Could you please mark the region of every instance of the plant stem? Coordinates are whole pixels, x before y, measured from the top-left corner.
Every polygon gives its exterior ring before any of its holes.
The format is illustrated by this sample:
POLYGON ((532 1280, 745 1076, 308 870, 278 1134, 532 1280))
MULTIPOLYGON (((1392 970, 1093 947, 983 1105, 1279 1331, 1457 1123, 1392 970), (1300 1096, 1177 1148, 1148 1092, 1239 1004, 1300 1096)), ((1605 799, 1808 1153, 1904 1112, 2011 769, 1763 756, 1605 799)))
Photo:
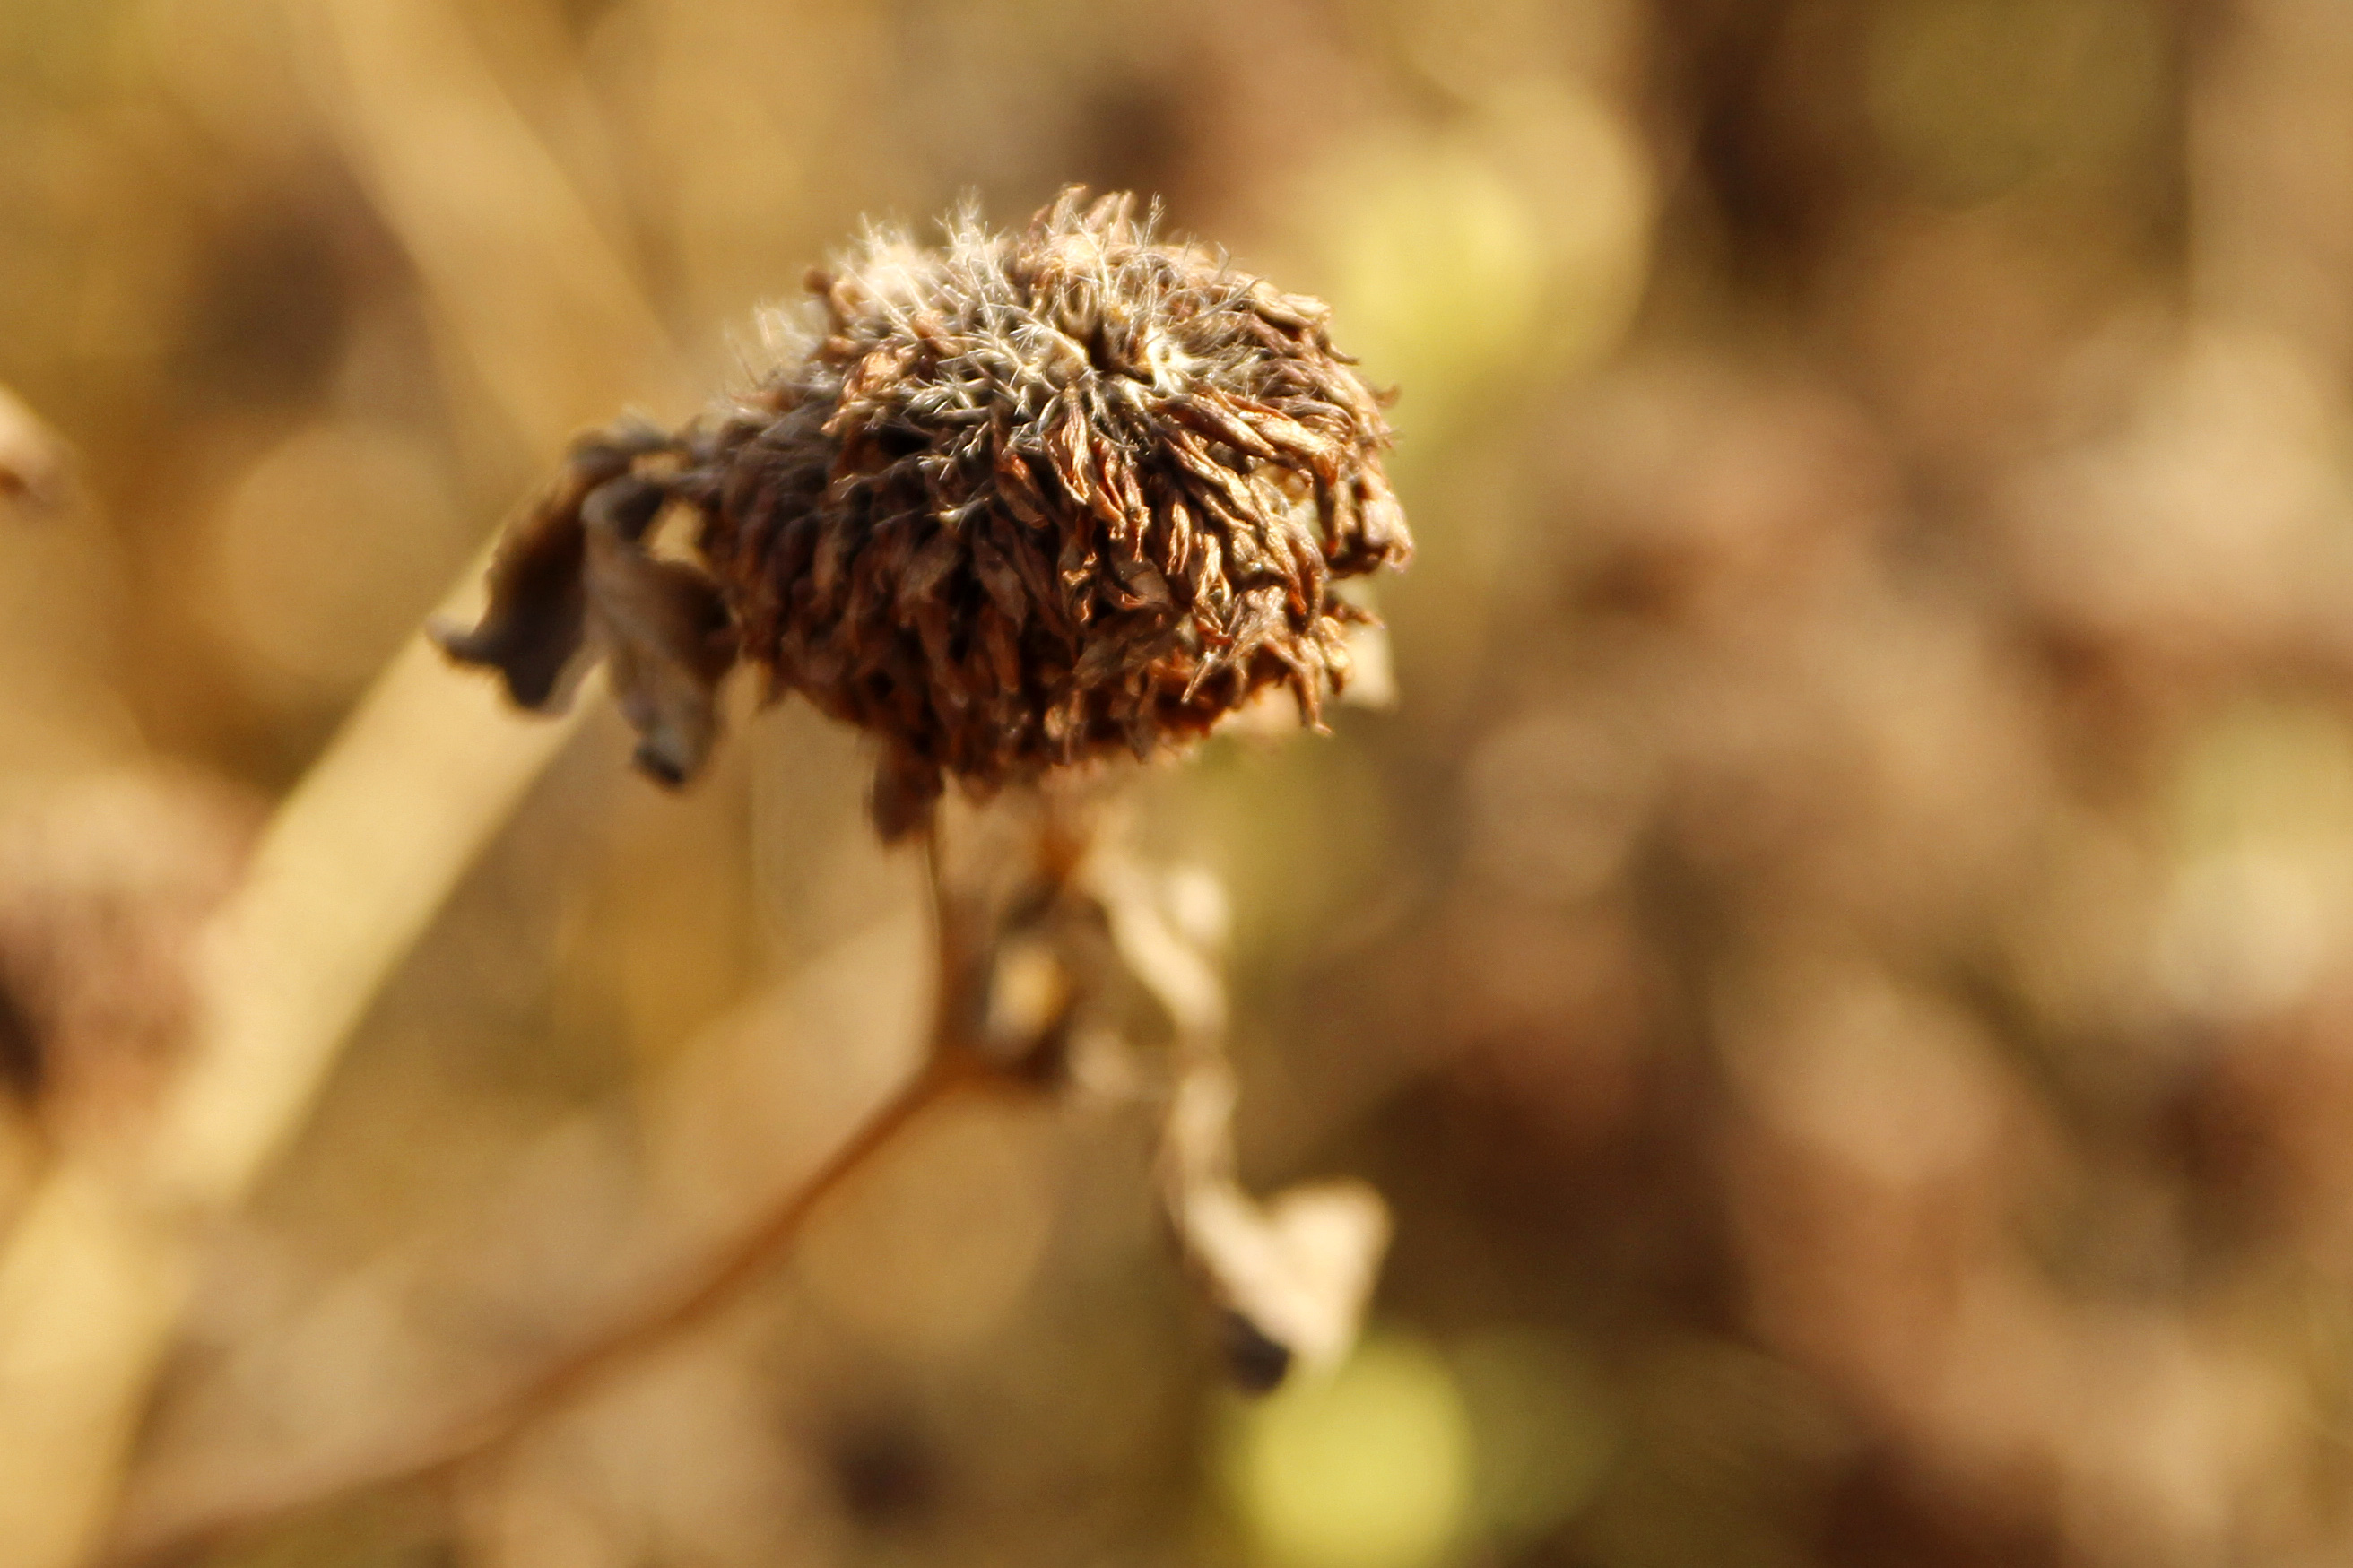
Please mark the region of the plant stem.
POLYGON ((490 1456, 722 1309, 774 1262, 826 1198, 889 1148, 926 1110, 964 1089, 1003 1080, 1003 1075, 975 1049, 967 1035, 977 987, 986 984, 987 917, 950 887, 935 839, 926 838, 938 976, 930 1040, 923 1064, 880 1102, 805 1176, 642 1305, 629 1309, 457 1416, 439 1421, 416 1436, 396 1436, 309 1472, 275 1477, 269 1489, 204 1515, 182 1513, 158 1527, 130 1530, 104 1557, 111 1568, 132 1568, 183 1561, 187 1553, 355 1495, 445 1480, 490 1456))
POLYGON ((0 1532, 11 1568, 67 1568, 82 1558, 101 1523, 148 1386, 185 1302, 208 1225, 238 1204, 296 1130, 353 1025, 485 842, 571 732, 571 723, 519 723, 487 688, 451 670, 419 639, 396 660, 269 826, 245 882, 206 925, 196 959, 197 1025, 187 1073, 166 1097, 141 1160, 126 1167, 71 1159, 47 1174, 0 1254, 0 1532))

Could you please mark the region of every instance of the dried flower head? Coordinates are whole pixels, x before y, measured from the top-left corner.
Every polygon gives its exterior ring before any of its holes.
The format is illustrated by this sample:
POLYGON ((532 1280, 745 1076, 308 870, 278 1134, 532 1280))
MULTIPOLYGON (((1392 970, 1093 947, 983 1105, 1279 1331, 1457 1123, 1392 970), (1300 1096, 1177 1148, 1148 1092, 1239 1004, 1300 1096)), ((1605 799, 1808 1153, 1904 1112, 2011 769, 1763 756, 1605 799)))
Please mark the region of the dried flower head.
POLYGON ((1366 615, 1330 592, 1331 580, 1404 563, 1411 542, 1379 461, 1390 436, 1376 395, 1329 342, 1324 304, 1279 291, 1198 245, 1162 239, 1124 194, 1085 204, 1073 187, 1018 234, 991 233, 968 213, 951 221, 940 249, 880 230, 837 268, 810 275, 823 321, 769 377, 720 416, 677 437, 634 426, 579 444, 565 479, 513 534, 493 570, 491 606, 479 628, 444 639, 457 658, 501 668, 517 700, 537 707, 555 699, 585 645, 604 650, 649 772, 675 782, 698 767, 713 734, 712 689, 739 657, 881 740, 875 818, 892 837, 923 820, 947 773, 982 790, 1118 750, 1140 756, 1196 739, 1269 688, 1288 688, 1307 723, 1350 674, 1345 632, 1366 615), (673 505, 693 516, 691 563, 649 552, 658 519, 673 505))

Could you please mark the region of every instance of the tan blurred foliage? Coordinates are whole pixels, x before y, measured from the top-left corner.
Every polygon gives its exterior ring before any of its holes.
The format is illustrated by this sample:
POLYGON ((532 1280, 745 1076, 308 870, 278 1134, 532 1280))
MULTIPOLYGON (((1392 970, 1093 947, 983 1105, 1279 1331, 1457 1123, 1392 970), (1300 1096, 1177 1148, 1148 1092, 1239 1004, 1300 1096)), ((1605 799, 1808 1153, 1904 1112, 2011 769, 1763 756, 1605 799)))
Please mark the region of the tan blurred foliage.
POLYGON ((0 26, 0 1209, 142 1104, 176 949, 237 863, 246 793, 281 796, 572 429, 635 405, 673 422, 757 354, 751 321, 871 212, 923 219, 969 188, 1008 222, 1071 180, 1164 195, 1175 223, 1335 308, 1335 338, 1401 393, 1395 473, 1422 552, 1383 593, 1399 701, 1276 748, 1240 736, 1149 782, 1136 831, 1159 856, 1215 865, 1229 889, 1242 1173, 1252 1188, 1354 1173, 1388 1194, 1397 1241, 1357 1358, 1255 1405, 1231 1394, 1153 1192, 1150 1124, 1106 1095, 960 1103, 917 1125, 719 1311, 427 1483, 344 1489, 427 1453, 839 1138, 893 1069, 922 1004, 919 868, 864 831, 858 745, 801 710, 736 703, 714 774, 681 798, 640 784, 614 717, 595 708, 371 1005, 290 1152, 211 1247, 122 1482, 117 1543, 248 1525, 186 1560, 221 1568, 636 1568, 868 1563, 1229 1563, 1285 1567, 2323 1563, 2353 1543, 2353 14, 2327 0, 12 0, 0 26))

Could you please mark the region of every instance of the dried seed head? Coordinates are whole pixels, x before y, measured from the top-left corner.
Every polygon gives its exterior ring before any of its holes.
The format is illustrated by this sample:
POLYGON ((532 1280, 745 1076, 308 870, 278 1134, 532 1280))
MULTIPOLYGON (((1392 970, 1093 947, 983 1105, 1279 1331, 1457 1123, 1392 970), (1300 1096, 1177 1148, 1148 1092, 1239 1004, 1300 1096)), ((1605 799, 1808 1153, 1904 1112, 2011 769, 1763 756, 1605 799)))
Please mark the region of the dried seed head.
POLYGON ((946 773, 984 789, 1118 750, 1140 756, 1195 739, 1269 688, 1288 688, 1308 723, 1350 673, 1344 633, 1365 614, 1330 593, 1329 581, 1404 563, 1411 542, 1379 461, 1389 434, 1374 393, 1331 345, 1322 302, 1281 293, 1198 246, 1160 239, 1126 195, 1086 204, 1072 188, 1018 234, 992 233, 962 214, 936 250, 878 231, 837 269, 810 277, 823 321, 803 347, 723 416, 673 439, 637 428, 585 441, 565 480, 512 539, 493 573, 491 609, 479 629, 444 640, 457 657, 502 668, 518 700, 537 706, 554 696, 585 638, 603 646, 649 769, 673 780, 692 772, 710 742, 712 685, 739 656, 882 742, 875 816, 887 836, 922 822, 946 773), (659 513, 675 501, 696 515, 699 566, 652 557, 643 548, 659 513))

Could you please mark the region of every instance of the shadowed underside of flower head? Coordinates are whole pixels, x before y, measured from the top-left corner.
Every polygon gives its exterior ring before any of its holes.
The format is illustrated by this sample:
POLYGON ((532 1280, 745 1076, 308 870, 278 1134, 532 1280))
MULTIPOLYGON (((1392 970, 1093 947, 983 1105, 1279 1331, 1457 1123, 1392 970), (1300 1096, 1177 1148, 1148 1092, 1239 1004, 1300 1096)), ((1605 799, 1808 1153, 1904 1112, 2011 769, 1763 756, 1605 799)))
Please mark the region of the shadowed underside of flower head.
POLYGON ((674 783, 698 768, 712 741, 715 683, 740 658, 881 741, 875 819, 893 837, 923 821, 946 773, 983 790, 1094 756, 1184 744, 1270 688, 1288 688, 1308 723, 1350 675, 1345 631, 1366 616, 1330 592, 1331 580, 1404 563, 1411 542, 1379 463, 1389 435, 1376 396, 1330 342, 1322 302, 1280 292, 1197 245, 1161 240, 1124 194, 1086 204, 1072 188, 1018 233, 994 233, 959 214, 937 249, 876 230, 836 269, 811 273, 812 326, 775 373, 722 413, 676 436, 632 425, 583 439, 561 479, 512 533, 491 570, 491 604, 479 627, 442 637, 455 658, 500 668, 519 703, 550 705, 590 651, 603 653, 648 771, 674 783), (650 552, 657 524, 673 510, 691 517, 691 562, 650 552))

